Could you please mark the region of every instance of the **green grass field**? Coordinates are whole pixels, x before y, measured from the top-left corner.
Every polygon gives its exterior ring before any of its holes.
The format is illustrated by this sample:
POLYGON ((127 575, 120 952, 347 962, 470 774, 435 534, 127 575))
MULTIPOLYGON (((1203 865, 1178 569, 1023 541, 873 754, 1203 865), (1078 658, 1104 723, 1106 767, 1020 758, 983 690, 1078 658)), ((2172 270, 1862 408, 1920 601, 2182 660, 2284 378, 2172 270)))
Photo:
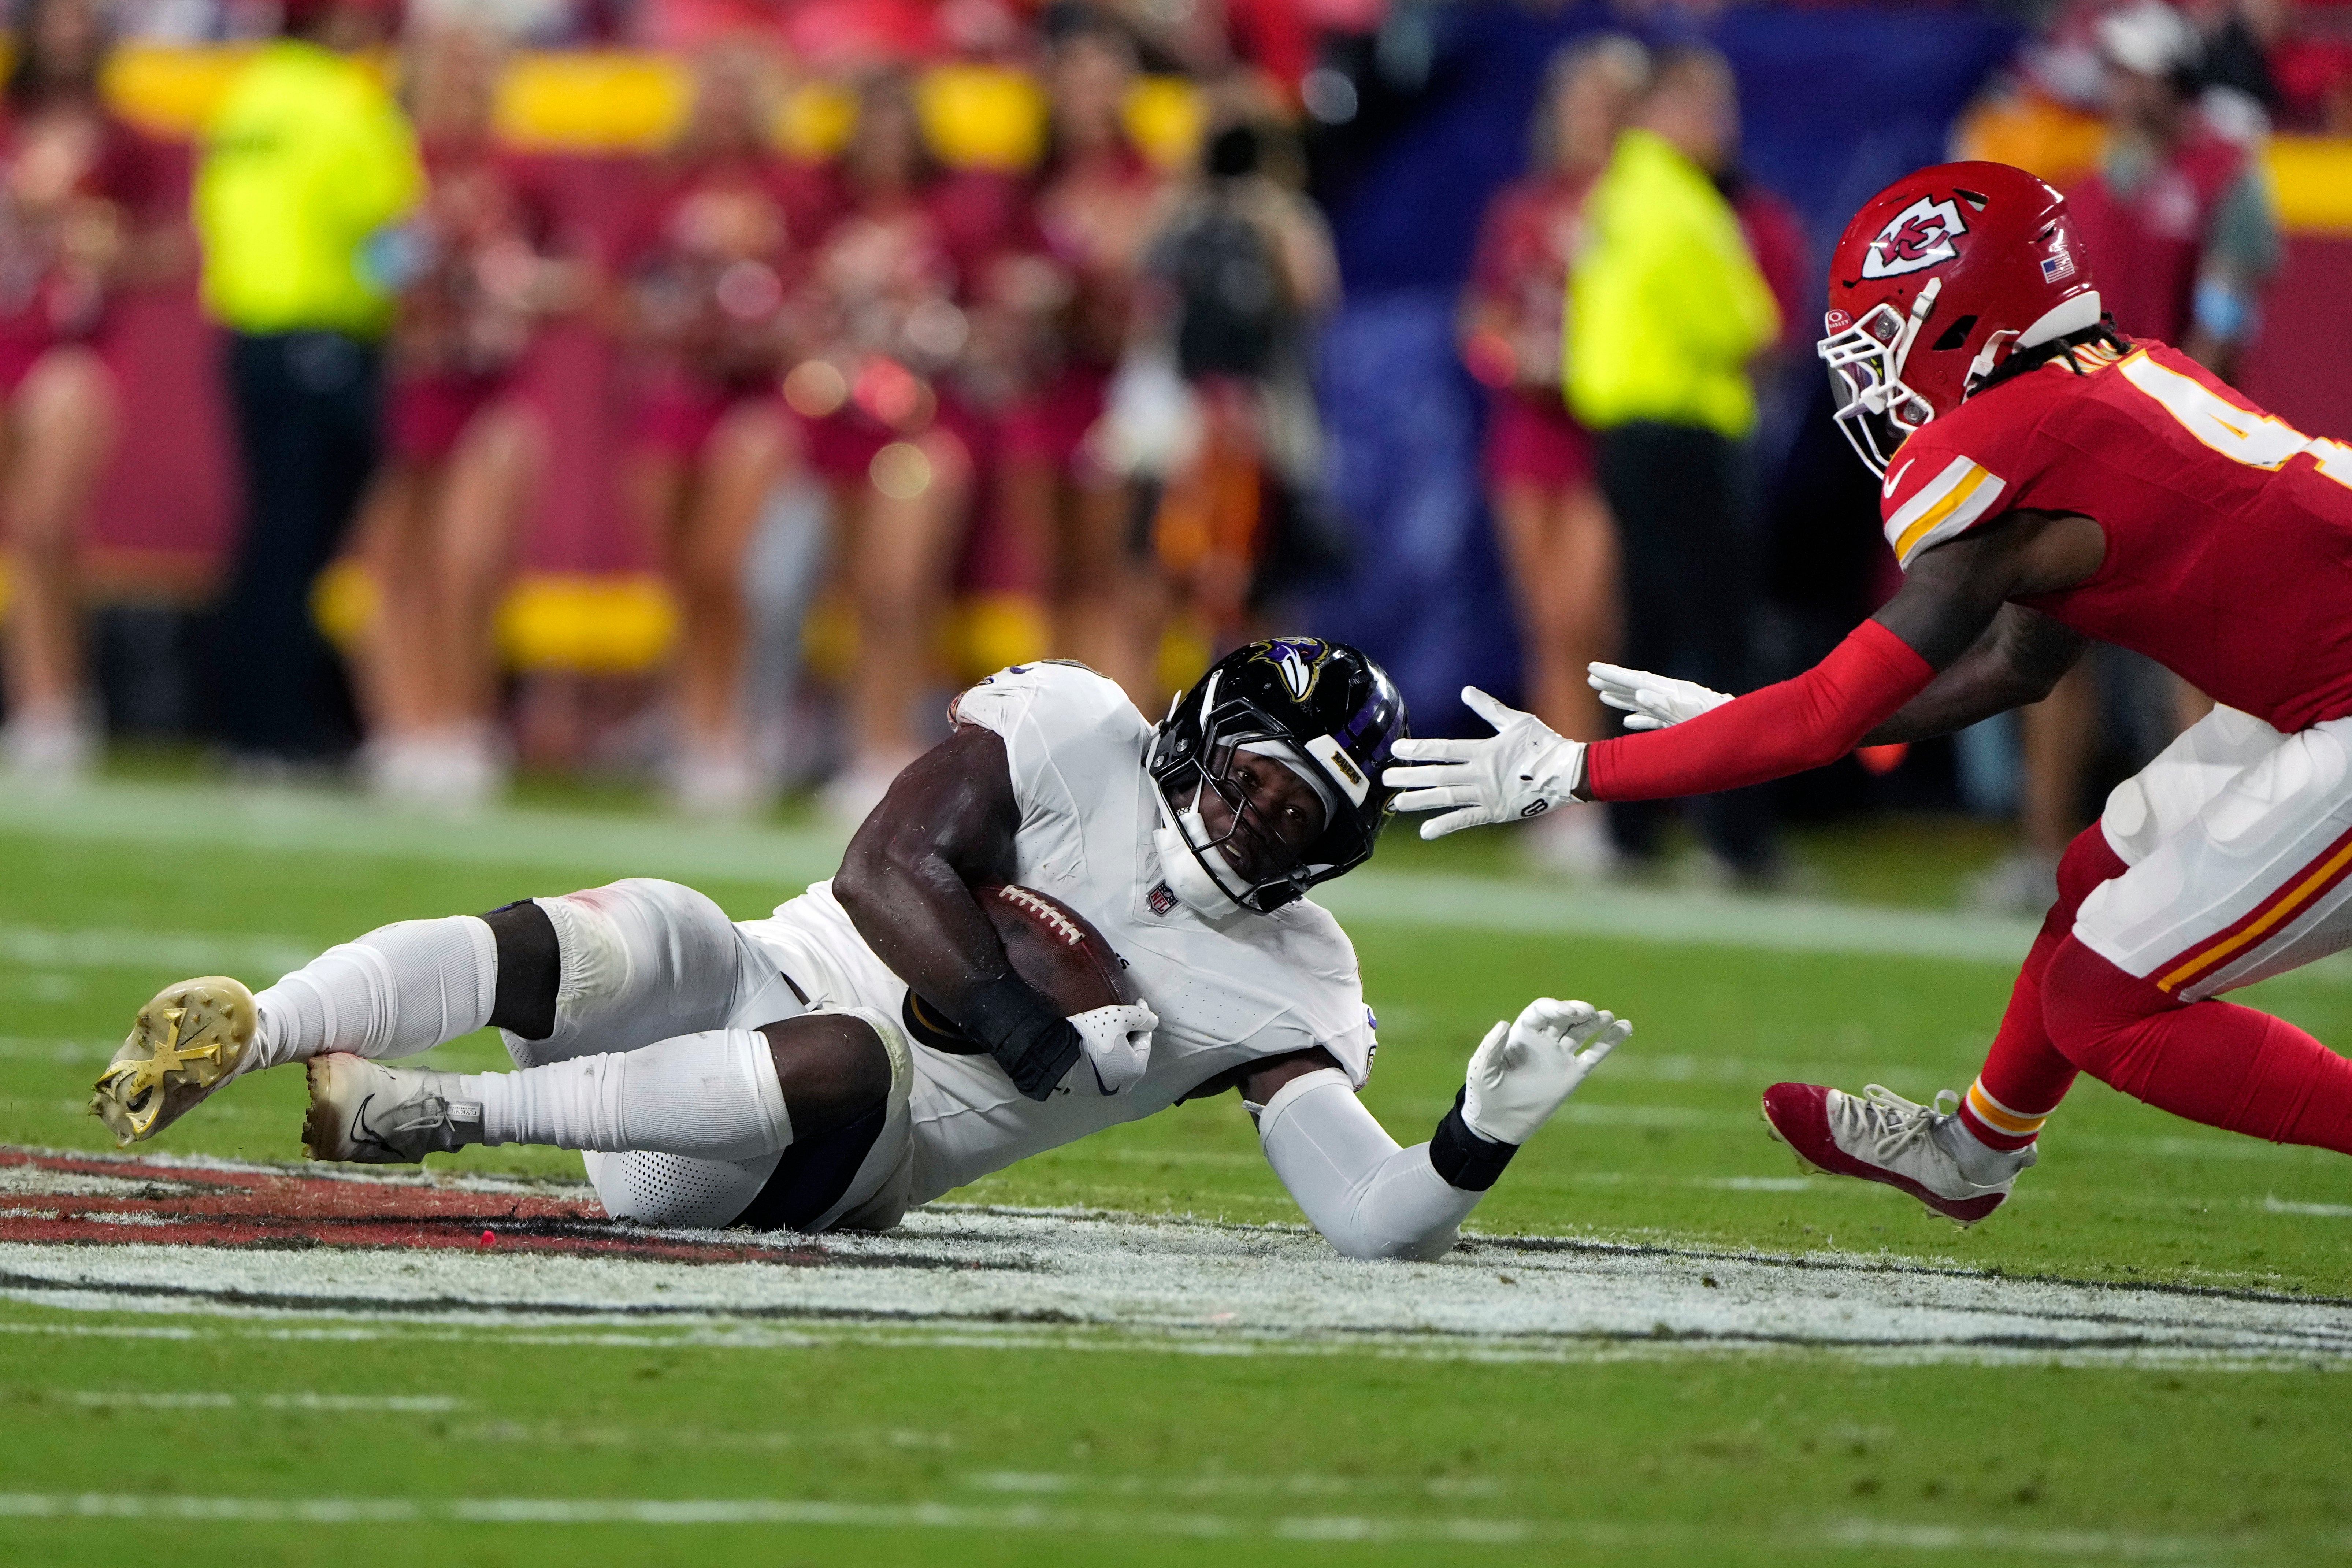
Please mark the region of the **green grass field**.
MULTIPOLYGON (((17 1563, 525 1563, 581 1557, 692 1563, 1512 1560, 1653 1564, 2101 1560, 2286 1564, 2352 1560, 2352 1406, 2344 1363, 2035 1356, 1944 1361, 1792 1347, 1763 1352, 1601 1342, 1517 1361, 1327 1342, 1223 1355, 1106 1326, 986 1344, 878 1327, 752 1342, 679 1331, 546 1331, 299 1316, 139 1312, 47 1306, 0 1284, 0 1556, 17 1563)), ((1368 1104, 1404 1142, 1427 1136, 1482 1028, 1536 994, 1580 994, 1636 1019, 1638 1034, 1510 1168, 1471 1228, 1720 1249, 1881 1255, 2005 1274, 2352 1298, 2352 1162, 2190 1127, 2085 1080, 2062 1110, 2015 1201, 1965 1234, 1883 1190, 1796 1174, 1756 1120, 1756 1092, 1784 1077, 1927 1095, 1967 1084, 2004 999, 2017 931, 1933 910, 1992 844, 1980 832, 1899 824, 1806 847, 1815 886, 1878 905, 1780 905, 1667 892, 1580 897, 1515 878, 1506 845, 1395 846, 1341 898, 1382 1030, 1368 1104)), ((825 869, 825 845, 805 829, 717 833, 558 802, 466 827, 377 818, 353 804, 132 782, 68 805, 0 801, 0 1144, 97 1150, 110 1143, 81 1102, 133 1010, 161 984, 218 962, 258 985, 299 955, 393 919, 467 911, 637 872, 691 880, 738 916, 762 911, 825 869)), ((991 1177, 954 1201, 1296 1224, 1234 1099, 1179 1109, 991 1177)), ((240 1083, 162 1138, 164 1152, 296 1161, 302 1080, 278 1072, 240 1083)), ((2326 967, 2266 985, 2257 999, 2332 1041, 2352 1040, 2352 982, 2326 967)), ((456 1168, 576 1175, 575 1155, 474 1150, 456 1168)), ((436 1052, 436 1065, 504 1066, 487 1034, 436 1052)))

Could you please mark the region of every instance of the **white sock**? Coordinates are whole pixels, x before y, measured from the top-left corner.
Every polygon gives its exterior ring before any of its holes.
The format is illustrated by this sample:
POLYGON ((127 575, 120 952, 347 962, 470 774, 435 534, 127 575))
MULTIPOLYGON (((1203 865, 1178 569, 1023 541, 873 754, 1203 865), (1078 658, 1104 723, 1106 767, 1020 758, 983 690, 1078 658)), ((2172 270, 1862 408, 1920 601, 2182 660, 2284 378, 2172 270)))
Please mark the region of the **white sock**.
POLYGON ((1985 1143, 1975 1135, 1964 1118, 1954 1114, 1937 1124, 1937 1131, 1942 1136, 1943 1145, 1969 1181, 1985 1185, 1996 1185, 2035 1163, 2037 1156, 2033 1143, 2018 1150, 2000 1150, 1985 1143))
POLYGON ((599 1152, 655 1152, 717 1160, 745 1160, 781 1151, 793 1142, 790 1120, 767 1038, 756 1030, 736 1029, 678 1036, 628 1052, 583 1057, 509 1073, 461 1076, 457 1095, 483 1106, 483 1142, 519 1142, 599 1152))
POLYGON ((257 995, 257 1034, 247 1070, 281 1065, 336 1050, 384 1060, 416 1054, 485 1026, 494 1005, 497 971, 496 940, 488 924, 476 916, 400 921, 336 946, 257 995))

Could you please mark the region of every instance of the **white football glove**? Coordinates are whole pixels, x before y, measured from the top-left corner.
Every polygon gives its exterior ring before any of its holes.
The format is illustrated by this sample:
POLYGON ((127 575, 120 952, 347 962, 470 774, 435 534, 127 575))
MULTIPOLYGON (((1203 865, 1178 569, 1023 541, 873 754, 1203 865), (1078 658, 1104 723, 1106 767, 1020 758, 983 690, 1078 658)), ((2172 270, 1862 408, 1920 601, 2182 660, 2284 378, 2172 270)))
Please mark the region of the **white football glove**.
POLYGON ((1484 740, 1405 739, 1395 743, 1394 757, 1411 765, 1388 767, 1381 777, 1385 785, 1404 790, 1394 805, 1403 812, 1443 811, 1446 814, 1422 824, 1420 837, 1430 841, 1464 828, 1534 817, 1574 798, 1572 791, 1582 781, 1584 744, 1558 735, 1532 715, 1510 708, 1476 688, 1465 688, 1462 700, 1497 731, 1484 740))
POLYGON ((1550 1117, 1585 1079, 1633 1030, 1632 1023, 1583 1002, 1540 998, 1529 1004, 1514 1022, 1496 1022, 1475 1052, 1468 1065, 1463 1119, 1471 1131, 1494 1142, 1522 1144, 1550 1117))
POLYGON ((1686 721, 1733 700, 1729 695, 1692 682, 1596 661, 1589 665, 1588 682, 1605 705, 1626 712, 1625 728, 1638 731, 1662 729, 1686 721))
POLYGON ((1083 1053, 1064 1081, 1075 1092, 1116 1095, 1141 1079, 1148 1069, 1153 1036, 1160 1021, 1149 1005, 1139 1002, 1131 1005, 1108 1005, 1073 1015, 1069 1019, 1083 1041, 1083 1053))

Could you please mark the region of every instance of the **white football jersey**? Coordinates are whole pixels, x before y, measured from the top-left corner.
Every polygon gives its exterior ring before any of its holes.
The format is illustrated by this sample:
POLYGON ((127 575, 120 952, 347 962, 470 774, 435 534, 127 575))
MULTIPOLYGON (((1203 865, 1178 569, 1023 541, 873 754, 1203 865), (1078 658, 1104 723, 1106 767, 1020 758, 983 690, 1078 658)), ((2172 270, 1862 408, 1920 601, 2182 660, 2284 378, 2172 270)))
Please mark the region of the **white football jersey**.
MULTIPOLYGON (((1003 739, 1021 820, 1016 840, 1017 880, 1052 895, 1087 919, 1128 964, 1132 980, 1160 1019, 1145 1079, 1116 1098, 1061 1092, 1042 1104, 1023 1098, 992 1059, 916 1048, 912 1202, 920 1203, 1032 1154, 1166 1108, 1214 1077, 1249 1061, 1322 1047, 1361 1088, 1376 1047, 1352 944, 1328 910, 1301 899, 1267 916, 1244 911, 1214 923, 1181 904, 1165 885, 1152 836, 1160 822, 1143 762, 1152 730, 1113 681, 1073 663, 1043 662, 1008 668, 961 694, 952 710, 957 721, 987 727, 1003 739)), ((896 1012, 906 990, 853 933, 825 883, 755 928, 798 927, 803 942, 828 925, 827 969, 810 988, 896 1012)))

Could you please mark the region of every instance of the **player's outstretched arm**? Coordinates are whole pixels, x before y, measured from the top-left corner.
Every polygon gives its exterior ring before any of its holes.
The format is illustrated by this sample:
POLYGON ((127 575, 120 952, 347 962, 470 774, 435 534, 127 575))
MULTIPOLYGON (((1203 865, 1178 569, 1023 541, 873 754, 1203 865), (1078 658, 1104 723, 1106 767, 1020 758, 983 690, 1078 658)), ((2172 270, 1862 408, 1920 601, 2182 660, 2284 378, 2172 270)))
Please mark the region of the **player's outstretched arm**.
POLYGON ((1516 1020, 1496 1023, 1471 1058, 1464 1089, 1429 1142, 1402 1149, 1361 1104, 1345 1074, 1319 1049, 1267 1064, 1242 1084, 1244 1099, 1254 1106, 1265 1156, 1310 1221, 1344 1256, 1433 1259, 1453 1247, 1461 1225, 1517 1151, 1632 1030, 1631 1024, 1584 1003, 1545 998, 1530 1004, 1516 1020))
POLYGON ((2087 648, 2088 639, 2053 619, 2019 605, 2005 605, 1976 642, 1898 712, 1864 736, 1864 746, 1923 741, 1952 733, 2000 712, 2042 700, 2087 648))
POLYGON ((1604 705, 1625 712, 1624 728, 1636 731, 1666 728, 1700 715, 1733 700, 1730 695, 1693 682, 1595 660, 1588 665, 1588 683, 1604 705))
POLYGON ((2072 587, 2096 572, 2105 552, 2104 531, 2087 516, 2015 510, 1913 556, 1899 593, 1820 663, 1803 675, 1721 703, 1663 729, 1588 745, 1556 735, 1536 720, 1475 692, 1464 697, 1497 731, 1486 739, 1401 741, 1382 782, 1401 789, 1398 809, 1444 813, 1422 826, 1424 839, 1474 826, 1533 816, 1567 802, 1649 799, 1704 794, 1759 784, 1832 763, 1902 711, 1978 644, 2011 599, 2072 587))
POLYGON ((1074 1079, 1114 1093, 1141 1076, 1149 1058, 1147 1010, 1105 1021, 1087 1014, 1088 1030, 1067 1019, 1055 1003, 1018 976, 971 889, 1014 879, 1019 815, 1003 738, 986 728, 966 724, 903 771, 853 838, 833 889, 863 940, 913 991, 987 1048, 1026 1098, 1046 1100, 1085 1056, 1097 1068, 1074 1079), (1141 1050, 1134 1043, 1139 1022, 1147 1031, 1141 1050))

